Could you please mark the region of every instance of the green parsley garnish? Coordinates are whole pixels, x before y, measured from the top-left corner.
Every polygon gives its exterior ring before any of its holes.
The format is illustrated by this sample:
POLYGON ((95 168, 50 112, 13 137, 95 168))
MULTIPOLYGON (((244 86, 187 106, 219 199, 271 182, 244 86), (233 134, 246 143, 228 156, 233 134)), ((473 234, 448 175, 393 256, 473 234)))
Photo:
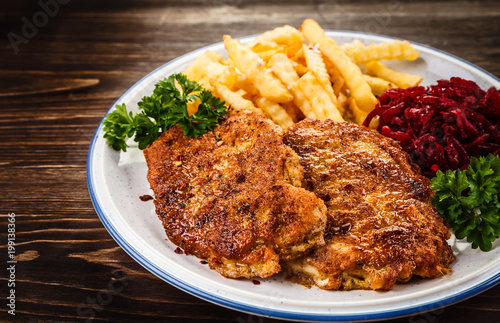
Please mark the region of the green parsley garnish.
POLYGON ((452 171, 448 169, 444 175, 440 170, 431 181, 431 186, 435 192, 432 202, 437 208, 440 214, 455 232, 456 238, 461 239, 467 237, 467 241, 472 243, 472 249, 480 248, 483 252, 491 250, 493 241, 500 237, 500 158, 490 154, 486 157, 472 157, 468 168, 464 171, 458 170, 452 171))
POLYGON ((133 137, 138 144, 139 149, 144 149, 151 144, 165 131, 177 124, 182 128, 184 135, 191 137, 198 137, 204 133, 213 129, 227 112, 225 102, 213 96, 211 92, 203 88, 197 82, 188 80, 185 75, 178 73, 170 76, 156 83, 154 92, 151 96, 142 98, 138 105, 141 112, 133 116, 132 112, 127 112, 125 104, 117 105, 115 110, 107 115, 103 122, 105 132, 104 137, 113 149, 125 151, 127 147, 126 140, 133 137), (197 112, 189 116, 186 103, 195 101, 200 100, 197 112), (180 86, 181 90, 176 87, 176 82, 180 86))

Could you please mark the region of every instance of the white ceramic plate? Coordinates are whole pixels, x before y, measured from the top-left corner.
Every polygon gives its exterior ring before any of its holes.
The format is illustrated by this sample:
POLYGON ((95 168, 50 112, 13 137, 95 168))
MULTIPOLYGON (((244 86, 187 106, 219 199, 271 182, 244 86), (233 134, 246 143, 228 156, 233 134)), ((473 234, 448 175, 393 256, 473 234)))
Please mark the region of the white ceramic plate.
MULTIPOLYGON (((391 291, 385 292, 363 291, 326 291, 315 288, 308 289, 284 280, 279 276, 268 279, 261 279, 261 285, 255 285, 249 280, 226 279, 204 265, 195 257, 175 253, 176 246, 165 240, 166 236, 162 226, 155 213, 152 201, 142 202, 138 196, 151 193, 146 177, 147 168, 140 151, 131 147, 126 154, 121 154, 108 147, 103 137, 103 127, 101 122, 95 133, 89 150, 87 170, 88 185, 93 204, 102 222, 112 236, 127 253, 148 270, 167 282, 189 293, 216 304, 252 314, 292 320, 331 321, 361 321, 392 318, 411 315, 443 307, 476 295, 500 282, 500 241, 495 242, 493 250, 487 253, 472 249, 466 244, 450 240, 458 259, 452 265, 453 273, 437 279, 414 279, 411 283, 397 286, 391 291)), ((423 85, 435 84, 436 80, 456 76, 475 81, 484 89, 494 86, 500 89, 500 79, 463 60, 432 48, 417 44, 413 44, 422 57, 414 62, 390 62, 390 66, 405 72, 418 74, 424 77, 423 85)), ((151 94, 157 81, 173 73, 182 71, 198 56, 206 50, 212 50, 226 56, 223 44, 218 43, 190 53, 169 62, 144 77, 121 96, 110 110, 117 104, 125 103, 129 109, 136 109, 137 102, 143 97, 151 94)), ((349 32, 327 31, 328 35, 340 43, 349 42, 358 39, 365 43, 380 42, 394 39, 376 35, 349 32)), ((252 36, 240 39, 244 42, 252 40, 252 36)))

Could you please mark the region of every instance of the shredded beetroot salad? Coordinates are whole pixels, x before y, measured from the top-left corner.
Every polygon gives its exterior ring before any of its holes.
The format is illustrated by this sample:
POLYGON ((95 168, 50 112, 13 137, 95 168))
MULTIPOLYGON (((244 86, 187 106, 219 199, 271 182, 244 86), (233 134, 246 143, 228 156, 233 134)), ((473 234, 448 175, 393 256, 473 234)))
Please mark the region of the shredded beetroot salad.
POLYGON ((421 86, 405 89, 388 89, 379 99, 380 103, 376 107, 366 118, 364 123, 366 127, 375 116, 379 116, 379 124, 377 129, 381 134, 399 141, 403 149, 409 153, 414 163, 420 166, 424 175, 433 178, 438 170, 447 170, 464 169, 470 164, 470 157, 486 156, 489 152, 495 155, 500 155, 500 91, 492 87, 485 93, 475 82, 454 77, 449 80, 439 80, 437 85, 426 87, 421 86))

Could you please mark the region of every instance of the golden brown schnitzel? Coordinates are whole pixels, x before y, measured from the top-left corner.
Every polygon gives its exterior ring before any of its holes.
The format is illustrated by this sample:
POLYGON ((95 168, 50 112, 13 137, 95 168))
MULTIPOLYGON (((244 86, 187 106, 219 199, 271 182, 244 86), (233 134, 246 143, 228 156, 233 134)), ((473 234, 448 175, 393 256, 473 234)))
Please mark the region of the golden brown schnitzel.
POLYGON ((296 154, 283 143, 283 130, 263 116, 250 112, 231 112, 227 120, 213 130, 197 138, 189 138, 184 136, 180 127, 176 126, 162 134, 160 138, 144 151, 148 167, 148 179, 155 196, 156 211, 170 240, 188 253, 206 259, 211 267, 226 277, 268 277, 281 271, 280 261, 290 260, 303 255, 312 248, 325 244, 323 237, 326 221, 326 209, 322 200, 300 187, 303 173, 296 154))
POLYGON ((396 282, 406 282, 414 275, 425 277, 435 277, 450 271, 449 265, 456 258, 446 240, 450 235, 448 228, 430 204, 432 194, 428 179, 419 175, 418 167, 412 164, 408 156, 396 142, 373 131, 355 124, 306 119, 290 127, 283 140, 298 154, 304 170, 304 186, 324 200, 327 207, 328 220, 325 235, 326 244, 307 255, 287 262, 287 271, 302 284, 314 284, 323 289, 391 289, 396 282))

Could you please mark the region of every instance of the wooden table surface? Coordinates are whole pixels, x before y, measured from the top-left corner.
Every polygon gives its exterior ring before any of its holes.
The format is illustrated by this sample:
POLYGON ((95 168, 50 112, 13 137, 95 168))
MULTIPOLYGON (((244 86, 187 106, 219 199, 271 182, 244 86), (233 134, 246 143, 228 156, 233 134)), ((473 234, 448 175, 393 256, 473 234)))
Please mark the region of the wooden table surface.
MULTIPOLYGON (((163 1, 34 0, 30 1, 2 1, 0 8, 0 207, 0 252, 5 268, 0 273, 0 321, 11 319, 22 321, 81 321, 223 322, 279 322, 279 320, 254 316, 218 306, 192 296, 161 280, 146 270, 123 251, 106 230, 95 212, 87 190, 86 173, 87 153, 92 136, 101 119, 116 99, 144 75, 172 59, 202 46, 221 41, 222 35, 229 34, 237 37, 261 32, 286 24, 298 27, 305 18, 314 18, 325 28, 376 33, 403 38, 435 47, 465 59, 500 77, 500 1, 313 1, 259 1, 255 0, 163 1), (15 218, 15 278, 10 280, 7 237, 9 218, 15 218), (8 315, 11 294, 14 288, 15 316, 8 315)), ((498 322, 500 318, 500 284, 472 298, 430 313, 397 319, 392 322, 498 322)))

